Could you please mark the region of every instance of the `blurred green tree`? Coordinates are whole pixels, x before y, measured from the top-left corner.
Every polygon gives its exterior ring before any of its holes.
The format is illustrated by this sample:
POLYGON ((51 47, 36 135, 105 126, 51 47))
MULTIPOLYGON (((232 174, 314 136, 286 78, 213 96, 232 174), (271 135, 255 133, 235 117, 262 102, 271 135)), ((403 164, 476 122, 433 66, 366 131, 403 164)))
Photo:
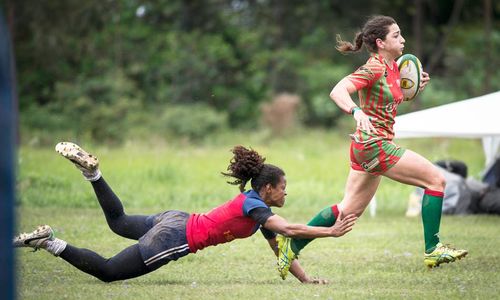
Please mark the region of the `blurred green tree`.
POLYGON ((297 1, 219 0, 204 1, 186 0, 60 1, 56 0, 34 1, 5 0, 14 45, 17 67, 20 109, 23 128, 51 131, 64 120, 73 120, 73 134, 102 139, 118 140, 134 126, 148 126, 149 122, 136 122, 152 116, 161 119, 162 112, 171 107, 200 104, 222 113, 231 127, 255 127, 259 124, 260 104, 283 92, 299 95, 302 102, 302 120, 305 126, 335 126, 342 114, 330 101, 328 94, 335 83, 366 60, 367 54, 343 56, 334 50, 336 33, 349 41, 369 15, 382 13, 396 17, 407 41, 405 51, 418 54, 426 69, 432 72, 433 82, 430 87, 438 93, 423 93, 413 106, 425 107, 474 96, 500 89, 500 73, 491 71, 500 64, 492 49, 500 49, 500 3, 488 0, 482 2, 442 0, 389 1, 337 0, 297 1), (95 126, 108 129, 97 130, 87 123, 93 118, 99 116, 95 126), (75 111, 83 111, 81 121, 75 111))

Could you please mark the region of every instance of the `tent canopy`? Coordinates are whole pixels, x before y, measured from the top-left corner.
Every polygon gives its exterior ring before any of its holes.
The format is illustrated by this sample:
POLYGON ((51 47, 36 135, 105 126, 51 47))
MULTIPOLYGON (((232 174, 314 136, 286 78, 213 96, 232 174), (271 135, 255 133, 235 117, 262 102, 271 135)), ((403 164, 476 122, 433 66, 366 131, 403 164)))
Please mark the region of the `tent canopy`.
POLYGON ((483 147, 486 158, 486 165, 489 165, 494 159, 500 146, 500 91, 493 93, 478 97, 452 103, 407 114, 396 117, 394 128, 396 138, 448 137, 463 138, 481 138, 483 142, 483 147))

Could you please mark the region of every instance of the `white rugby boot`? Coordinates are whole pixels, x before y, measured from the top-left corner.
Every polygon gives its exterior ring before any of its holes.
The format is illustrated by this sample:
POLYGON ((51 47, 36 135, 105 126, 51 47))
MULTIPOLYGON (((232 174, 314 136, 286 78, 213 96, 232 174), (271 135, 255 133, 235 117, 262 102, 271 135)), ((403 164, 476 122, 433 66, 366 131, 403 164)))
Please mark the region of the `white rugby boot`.
POLYGON ((101 177, 101 173, 99 169, 99 161, 97 157, 87 152, 80 147, 76 144, 69 142, 59 142, 55 147, 55 151, 72 162, 83 174, 86 180, 92 181, 96 181, 101 177))

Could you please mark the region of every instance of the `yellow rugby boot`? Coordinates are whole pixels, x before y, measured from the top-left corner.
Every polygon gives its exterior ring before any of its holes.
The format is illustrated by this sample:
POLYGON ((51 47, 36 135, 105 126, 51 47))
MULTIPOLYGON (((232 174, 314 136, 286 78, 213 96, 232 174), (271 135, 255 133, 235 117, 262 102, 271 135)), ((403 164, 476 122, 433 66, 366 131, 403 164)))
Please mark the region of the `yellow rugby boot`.
POLYGON ((280 235, 276 237, 278 244, 278 259, 277 263, 279 274, 280 272, 280 276, 284 281, 288 274, 290 266, 291 266, 292 262, 297 256, 293 251, 291 247, 291 238, 280 235))
POLYGON ((424 255, 424 264, 429 268, 439 267, 438 266, 443 263, 448 263, 456 261, 457 259, 459 260, 464 257, 468 254, 468 250, 457 249, 453 248, 448 245, 443 245, 442 243, 438 243, 435 249, 430 253, 424 255))

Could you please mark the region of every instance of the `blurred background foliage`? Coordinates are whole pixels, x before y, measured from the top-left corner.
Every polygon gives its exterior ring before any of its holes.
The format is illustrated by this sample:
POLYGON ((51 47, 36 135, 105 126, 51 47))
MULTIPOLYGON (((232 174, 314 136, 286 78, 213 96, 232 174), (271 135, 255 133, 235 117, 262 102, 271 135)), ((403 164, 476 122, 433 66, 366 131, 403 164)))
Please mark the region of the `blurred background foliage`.
POLYGON ((283 134, 279 122, 262 122, 265 113, 291 111, 298 126, 333 128, 341 125, 340 118, 343 114, 327 97, 334 84, 366 60, 367 53, 343 56, 334 49, 336 33, 350 41, 369 15, 382 14, 394 16, 406 37, 406 52, 416 54, 432 77, 432 84, 410 105, 400 105, 400 113, 473 97, 500 90, 500 57, 500 2, 491 0, 474 1, 470 0, 390 0, 361 1, 321 0, 310 1, 232 0, 197 1, 193 0, 41 0, 6 0, 3 5, 13 40, 17 72, 21 133, 21 142, 52 144, 54 135, 75 140, 87 139, 103 143, 120 143, 131 138, 157 138, 180 137, 195 141, 215 132, 233 129, 252 130, 266 126, 278 126, 274 133, 283 134), (296 109, 262 109, 284 94, 300 101, 296 109))

